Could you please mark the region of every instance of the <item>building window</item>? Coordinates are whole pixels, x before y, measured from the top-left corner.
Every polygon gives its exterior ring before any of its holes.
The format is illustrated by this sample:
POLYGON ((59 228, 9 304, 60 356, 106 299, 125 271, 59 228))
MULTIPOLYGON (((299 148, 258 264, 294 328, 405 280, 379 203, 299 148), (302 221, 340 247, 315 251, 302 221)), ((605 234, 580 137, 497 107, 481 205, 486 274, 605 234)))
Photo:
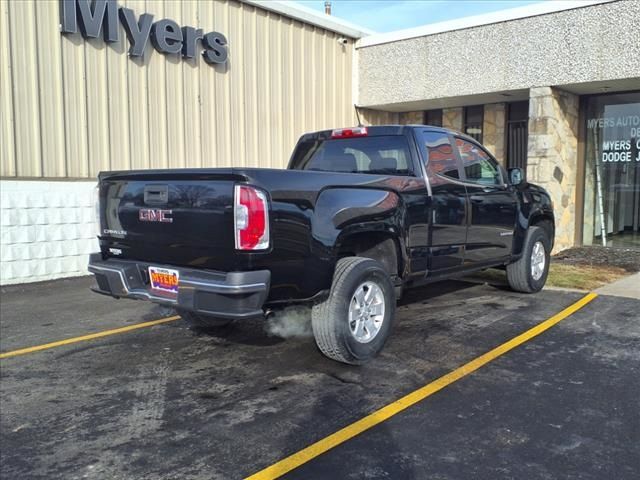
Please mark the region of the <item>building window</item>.
POLYGON ((482 132, 483 134, 483 126, 484 108, 484 105, 464 107, 464 119, 463 132, 481 143, 483 139, 482 132))
POLYGON ((583 243, 587 245, 594 244, 607 246, 626 247, 640 246, 640 92, 625 93, 588 97, 585 102, 585 119, 586 123, 584 197, 583 243))
POLYGON ((508 103, 507 108, 507 167, 512 168, 516 167, 521 168, 525 173, 527 168, 528 127, 528 117, 529 101, 508 103))
POLYGON ((436 109, 430 110, 425 111, 425 124, 429 125, 434 126, 442 127, 443 123, 443 113, 442 109, 436 109))

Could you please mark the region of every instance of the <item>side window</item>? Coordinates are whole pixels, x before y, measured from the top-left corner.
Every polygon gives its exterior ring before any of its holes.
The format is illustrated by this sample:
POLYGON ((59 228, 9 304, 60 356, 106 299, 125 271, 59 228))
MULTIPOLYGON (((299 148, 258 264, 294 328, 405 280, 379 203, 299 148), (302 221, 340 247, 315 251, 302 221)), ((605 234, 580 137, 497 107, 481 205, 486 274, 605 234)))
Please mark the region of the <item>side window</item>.
POLYGON ((462 164, 467 181, 489 185, 500 185, 502 182, 500 171, 496 163, 485 151, 474 144, 460 138, 456 138, 456 146, 462 160, 462 164))
POLYGON ((454 179, 459 179, 460 177, 458 166, 458 162, 453 150, 452 146, 446 133, 426 131, 422 133, 422 142, 426 155, 426 168, 427 174, 432 185, 437 185, 442 183, 446 183, 446 179, 441 178, 442 176, 454 179))

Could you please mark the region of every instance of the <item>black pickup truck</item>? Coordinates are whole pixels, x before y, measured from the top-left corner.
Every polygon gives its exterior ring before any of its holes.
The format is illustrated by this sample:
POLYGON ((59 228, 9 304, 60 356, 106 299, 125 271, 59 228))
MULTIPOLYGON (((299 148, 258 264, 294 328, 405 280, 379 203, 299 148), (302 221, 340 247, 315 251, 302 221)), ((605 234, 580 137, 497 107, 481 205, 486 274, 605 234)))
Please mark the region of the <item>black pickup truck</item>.
POLYGON ((89 270, 96 275, 96 292, 119 298, 143 299, 174 307, 188 322, 218 327, 232 320, 261 316, 265 311, 296 303, 312 304, 312 326, 318 348, 328 357, 348 364, 362 364, 380 352, 394 323, 396 301, 405 289, 491 267, 505 267, 510 287, 521 292, 539 292, 546 280, 554 237, 554 217, 551 199, 544 189, 525 182, 519 169, 504 170, 486 149, 470 137, 435 126, 376 126, 338 129, 305 134, 299 140, 286 169, 235 168, 126 171, 101 173, 97 190, 100 252, 90 256, 89 270))

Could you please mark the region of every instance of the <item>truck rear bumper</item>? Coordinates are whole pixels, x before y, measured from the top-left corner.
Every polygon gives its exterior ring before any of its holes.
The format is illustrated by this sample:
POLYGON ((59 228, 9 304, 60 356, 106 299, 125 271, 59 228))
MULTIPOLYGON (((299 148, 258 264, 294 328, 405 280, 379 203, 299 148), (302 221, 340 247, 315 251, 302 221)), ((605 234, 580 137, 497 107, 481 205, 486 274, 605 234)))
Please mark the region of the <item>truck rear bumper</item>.
POLYGON ((90 254, 88 270, 96 276, 97 286, 92 291, 118 298, 127 298, 147 300, 180 309, 223 318, 248 318, 263 315, 262 307, 268 295, 270 283, 270 271, 266 270, 239 272, 221 272, 206 270, 200 270, 128 260, 122 260, 113 258, 103 259, 101 253, 90 254), (151 289, 147 272, 150 265, 179 271, 178 295, 169 294, 151 289))

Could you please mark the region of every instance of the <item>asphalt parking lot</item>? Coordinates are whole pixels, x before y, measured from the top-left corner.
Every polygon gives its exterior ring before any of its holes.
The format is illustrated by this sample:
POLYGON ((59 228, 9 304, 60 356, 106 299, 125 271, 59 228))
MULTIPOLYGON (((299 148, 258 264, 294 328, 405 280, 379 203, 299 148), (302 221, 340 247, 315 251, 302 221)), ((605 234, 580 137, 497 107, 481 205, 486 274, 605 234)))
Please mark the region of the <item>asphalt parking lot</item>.
MULTIPOLYGON (((181 320, 1 359, 0 478, 210 479, 247 477, 443 376, 549 318, 583 297, 581 293, 546 290, 530 297, 497 287, 457 280, 412 291, 402 300, 394 333, 380 357, 364 367, 351 367, 330 361, 317 351, 303 315, 269 320, 241 322, 214 334, 190 331, 181 320), (276 333, 297 335, 283 340, 276 333)), ((553 327, 398 414, 292 470, 285 478, 386 478, 419 479, 524 478, 632 479, 640 472, 640 301, 600 296, 553 327)), ((172 314, 149 303, 106 298, 88 292, 90 278, 2 288, 0 351, 4 352, 167 317, 172 314)))

